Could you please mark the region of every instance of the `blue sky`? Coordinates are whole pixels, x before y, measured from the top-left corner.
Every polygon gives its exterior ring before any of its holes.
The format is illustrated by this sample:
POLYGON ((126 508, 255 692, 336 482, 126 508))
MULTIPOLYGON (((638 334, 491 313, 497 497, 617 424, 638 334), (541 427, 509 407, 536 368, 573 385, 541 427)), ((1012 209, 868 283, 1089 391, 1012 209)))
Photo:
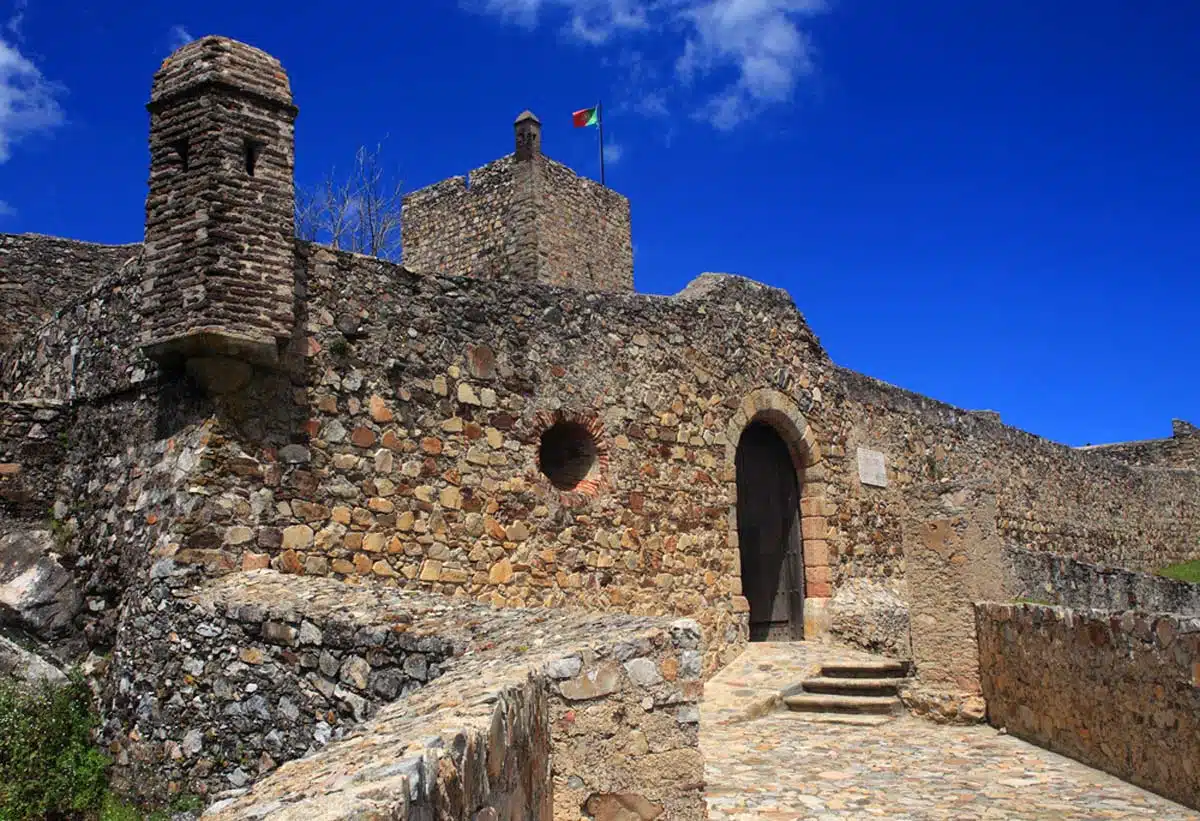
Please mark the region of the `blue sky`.
POLYGON ((420 187, 510 152, 512 118, 529 107, 544 121, 544 151, 589 175, 597 174, 594 132, 570 128, 570 112, 603 98, 610 146, 608 184, 632 198, 638 289, 672 294, 703 270, 739 273, 788 289, 837 363, 961 406, 999 410, 1006 421, 1069 445, 1168 436, 1172 416, 1200 422, 1200 283, 1200 4, 1178 0, 1009 0, 1005 2, 814 0, 446 0, 356 3, 343 9, 273 0, 176 4, 115 0, 0 0, 0 231, 48 233, 104 242, 140 241, 147 170, 145 104, 153 71, 182 38, 218 32, 257 45, 284 61, 299 106, 297 178, 302 185, 351 160, 358 145, 379 143, 407 187, 420 187))

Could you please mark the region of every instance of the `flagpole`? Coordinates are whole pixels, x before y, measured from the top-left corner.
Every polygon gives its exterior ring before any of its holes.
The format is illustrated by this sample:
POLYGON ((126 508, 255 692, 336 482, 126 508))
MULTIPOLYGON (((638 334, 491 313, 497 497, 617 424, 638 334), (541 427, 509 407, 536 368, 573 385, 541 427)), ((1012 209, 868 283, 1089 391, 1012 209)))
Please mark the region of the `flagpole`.
POLYGON ((600 170, 601 182, 605 186, 604 140, 603 139, 603 119, 602 102, 598 101, 597 108, 597 118, 599 146, 600 170))

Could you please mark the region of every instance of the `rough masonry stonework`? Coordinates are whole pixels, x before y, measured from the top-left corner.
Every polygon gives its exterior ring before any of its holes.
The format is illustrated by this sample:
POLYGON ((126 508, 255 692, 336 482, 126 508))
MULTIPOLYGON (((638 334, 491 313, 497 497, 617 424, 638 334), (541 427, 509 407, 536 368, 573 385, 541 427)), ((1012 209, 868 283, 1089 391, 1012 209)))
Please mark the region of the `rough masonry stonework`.
POLYGON ((180 364, 193 357, 227 356, 267 364, 275 363, 277 341, 289 337, 293 321, 293 284, 291 266, 294 233, 293 132, 295 115, 288 78, 278 61, 263 52, 227 38, 203 37, 176 50, 155 75, 150 104, 150 179, 147 199, 142 344, 150 357, 165 363, 180 364))
POLYGON ((1132 611, 1117 613, 1027 605, 984 603, 977 608, 982 683, 991 722, 1019 736, 1124 778, 1196 809, 1200 809, 1200 644, 1200 618, 1132 611))
POLYGON ((0 235, 0 352, 10 347, 18 336, 37 327, 58 309, 137 255, 141 247, 137 245, 103 245, 32 234, 0 235))

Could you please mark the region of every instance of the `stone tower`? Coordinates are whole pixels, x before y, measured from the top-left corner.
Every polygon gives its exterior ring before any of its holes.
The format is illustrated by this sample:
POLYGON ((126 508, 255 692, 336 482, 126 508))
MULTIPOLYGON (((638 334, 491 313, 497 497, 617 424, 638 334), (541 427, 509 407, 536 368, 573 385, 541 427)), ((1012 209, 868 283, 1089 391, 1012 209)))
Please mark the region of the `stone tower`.
POLYGON ((514 120, 514 152, 471 172, 469 178, 454 177, 413 192, 403 198, 403 264, 413 272, 530 280, 589 291, 633 291, 633 261, 629 199, 598 182, 581 176, 542 153, 542 123, 531 111, 524 111, 514 120))
POLYGON ((143 351, 163 366, 226 361, 270 367, 278 361, 279 346, 292 333, 294 288, 294 121, 296 116, 287 75, 278 60, 260 50, 227 38, 210 36, 186 44, 165 60, 155 75, 150 102, 150 180, 146 205, 143 351))

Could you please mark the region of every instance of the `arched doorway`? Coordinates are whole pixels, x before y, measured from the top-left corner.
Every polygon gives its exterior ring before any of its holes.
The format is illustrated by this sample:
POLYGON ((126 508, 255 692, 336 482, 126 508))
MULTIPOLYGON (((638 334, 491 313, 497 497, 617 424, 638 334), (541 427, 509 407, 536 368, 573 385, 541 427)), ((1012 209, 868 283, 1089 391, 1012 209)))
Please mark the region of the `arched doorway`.
POLYGON ((737 528, 741 567, 742 593, 749 603, 750 640, 803 640, 804 569, 799 511, 800 487, 796 464, 786 442, 767 421, 751 420, 741 433, 735 455, 737 497, 736 502, 737 528))

